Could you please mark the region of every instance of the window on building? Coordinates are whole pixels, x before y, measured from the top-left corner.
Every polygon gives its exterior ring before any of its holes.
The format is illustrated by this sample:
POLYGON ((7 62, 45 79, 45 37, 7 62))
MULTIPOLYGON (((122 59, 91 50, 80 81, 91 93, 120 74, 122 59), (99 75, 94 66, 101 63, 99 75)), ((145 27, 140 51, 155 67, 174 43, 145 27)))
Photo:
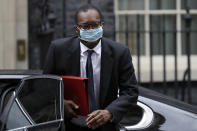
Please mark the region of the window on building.
MULTIPOLYGON (((190 38, 191 50, 191 54, 197 54, 197 42, 196 44, 197 40, 197 15, 193 15, 191 16, 192 18, 191 30, 192 30, 190 38)), ((182 48, 183 46, 182 50, 182 54, 186 54, 186 46, 187 42, 186 44, 185 36, 186 36, 184 32, 185 30, 185 26, 184 15, 182 15, 181 20, 183 24, 182 23, 181 27, 183 31, 181 35, 182 41, 181 39, 182 43, 182 48)))
POLYGON ((140 45, 140 55, 150 55, 150 42, 152 45, 153 55, 161 55, 163 50, 164 43, 166 47, 166 53, 170 56, 174 51, 175 42, 177 44, 179 55, 185 55, 186 46, 185 39, 185 34, 183 33, 185 29, 185 25, 184 16, 186 12, 185 10, 187 6, 191 8, 190 12, 192 16, 191 39, 191 54, 197 54, 197 47, 196 49, 197 44, 195 42, 197 38, 197 0, 115 0, 116 27, 116 39, 122 43, 124 43, 129 46, 130 49, 133 55, 137 53, 137 43, 141 44, 140 45), (177 37, 180 35, 182 37, 177 37))
POLYGON ((178 67, 176 66, 178 73, 178 79, 182 80, 184 73, 187 68, 186 48, 188 44, 185 37, 185 22, 184 17, 186 13, 186 8, 189 7, 191 16, 192 16, 191 31, 190 41, 191 45, 191 55, 192 79, 197 80, 197 62, 196 63, 197 55, 197 43, 196 45, 197 37, 197 0, 115 0, 115 5, 114 9, 116 18, 116 40, 128 46, 131 52, 133 57, 133 61, 136 71, 137 76, 141 76, 141 81, 151 81, 151 76, 150 76, 152 68, 154 69, 153 73, 155 77, 152 78, 157 81, 163 81, 163 71, 166 67, 166 75, 168 80, 174 80, 176 75, 175 74, 175 59, 176 59, 178 67), (164 59, 163 54, 167 54, 164 59), (137 57, 139 53, 141 57, 137 57), (139 67, 141 71, 139 73, 139 67))
POLYGON ((176 0, 150 0, 150 9, 153 10, 168 9, 175 9, 176 7, 176 0))
POLYGON ((119 26, 119 31, 117 33, 118 38, 119 36, 119 40, 121 43, 125 43, 130 49, 132 53, 136 54, 137 52, 137 41, 136 41, 138 36, 137 36, 139 33, 139 39, 138 39, 140 42, 140 54, 145 55, 145 39, 144 34, 145 36, 144 27, 144 16, 142 15, 120 15, 119 18, 119 22, 121 26, 119 26))
POLYGON ((197 0, 181 0, 181 9, 185 9, 187 6, 191 8, 189 9, 197 9, 197 0))
POLYGON ((176 30, 176 16, 174 15, 150 15, 150 35, 150 41, 152 44, 153 54, 155 55, 159 55, 163 53, 163 48, 165 43, 166 49, 166 53, 169 54, 173 54, 174 50, 173 50, 175 39, 176 34, 174 33, 176 30))
POLYGON ((144 0, 118 0, 118 6, 119 4, 118 9, 121 10, 143 10, 144 8, 144 3, 145 5, 144 0))

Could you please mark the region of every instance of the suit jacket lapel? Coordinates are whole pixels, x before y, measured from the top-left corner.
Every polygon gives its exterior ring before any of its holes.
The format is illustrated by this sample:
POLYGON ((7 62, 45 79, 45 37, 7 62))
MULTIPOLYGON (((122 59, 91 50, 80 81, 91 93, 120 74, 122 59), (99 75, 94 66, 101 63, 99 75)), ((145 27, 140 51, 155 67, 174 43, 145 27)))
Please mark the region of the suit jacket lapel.
POLYGON ((79 44, 80 42, 78 38, 77 38, 70 44, 72 44, 68 50, 69 52, 69 56, 67 58, 69 59, 67 59, 69 63, 69 73, 70 71, 69 75, 78 76, 80 76, 80 44, 79 44))
POLYGON ((105 98, 107 94, 110 82, 112 72, 113 62, 112 53, 110 48, 109 47, 108 43, 103 39, 102 40, 102 44, 101 42, 102 46, 101 59, 101 68, 100 83, 100 106, 102 107, 105 100, 105 98))

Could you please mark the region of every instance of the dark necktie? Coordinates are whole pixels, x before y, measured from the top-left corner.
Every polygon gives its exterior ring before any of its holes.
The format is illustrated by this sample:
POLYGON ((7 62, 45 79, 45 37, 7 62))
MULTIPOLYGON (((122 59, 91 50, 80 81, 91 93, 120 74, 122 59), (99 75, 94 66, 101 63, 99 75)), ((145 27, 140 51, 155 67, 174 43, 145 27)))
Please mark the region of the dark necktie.
POLYGON ((86 76, 88 77, 89 81, 89 105, 90 113, 95 110, 97 109, 96 101, 95 97, 94 88, 94 83, 93 72, 93 68, 92 63, 91 56, 94 51, 93 50, 89 50, 87 51, 88 53, 86 67, 86 76))

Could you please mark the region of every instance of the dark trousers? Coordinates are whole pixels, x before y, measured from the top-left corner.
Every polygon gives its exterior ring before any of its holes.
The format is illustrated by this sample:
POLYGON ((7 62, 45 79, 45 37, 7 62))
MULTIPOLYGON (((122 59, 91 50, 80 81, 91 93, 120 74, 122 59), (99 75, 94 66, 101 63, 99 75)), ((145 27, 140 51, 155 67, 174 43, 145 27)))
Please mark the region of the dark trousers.
POLYGON ((72 123, 70 122, 72 121, 68 120, 63 121, 65 122, 65 131, 119 131, 119 125, 117 124, 112 123, 108 123, 98 128, 93 130, 94 129, 90 129, 87 127, 78 126, 78 125, 72 123))
POLYGON ((99 128, 95 129, 94 130, 87 127, 82 127, 74 124, 69 121, 65 121, 65 131, 100 131, 100 129, 99 128))

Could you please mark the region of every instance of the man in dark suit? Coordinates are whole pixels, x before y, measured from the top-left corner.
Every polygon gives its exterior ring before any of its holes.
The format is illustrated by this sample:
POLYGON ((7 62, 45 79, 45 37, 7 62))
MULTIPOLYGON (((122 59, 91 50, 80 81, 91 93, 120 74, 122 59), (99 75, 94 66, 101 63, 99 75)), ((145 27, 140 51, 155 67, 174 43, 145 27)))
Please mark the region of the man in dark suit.
MULTIPOLYGON (((78 10, 76 14, 76 25, 74 28, 78 36, 62 39, 57 40, 53 41, 49 49, 45 65, 44 72, 45 74, 68 75, 76 76, 89 77, 90 81, 92 80, 92 84, 94 93, 94 107, 93 111, 89 114, 86 120, 87 128, 81 128, 76 126, 72 126, 70 130, 90 130, 94 129, 102 131, 113 131, 118 130, 118 124, 121 119, 125 113, 129 110, 132 104, 136 104, 138 93, 137 87, 137 83, 135 75, 130 52, 128 48, 122 44, 120 44, 106 38, 102 37, 103 33, 103 27, 104 23, 100 11, 95 7, 91 5, 85 5, 78 10), (88 75, 87 73, 92 73, 92 75, 88 75), (119 89, 119 97, 117 97, 118 93, 119 89)), ((64 100, 64 105, 67 118, 68 117, 76 117, 75 109, 79 107, 72 101, 64 100)))

